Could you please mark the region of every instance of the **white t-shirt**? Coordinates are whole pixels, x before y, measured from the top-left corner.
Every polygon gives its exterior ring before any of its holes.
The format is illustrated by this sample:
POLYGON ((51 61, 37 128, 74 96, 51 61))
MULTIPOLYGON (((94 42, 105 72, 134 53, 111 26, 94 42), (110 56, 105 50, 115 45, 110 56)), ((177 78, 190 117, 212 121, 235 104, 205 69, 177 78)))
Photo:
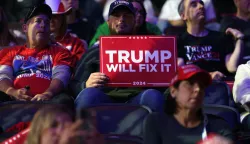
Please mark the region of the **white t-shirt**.
POLYGON ((233 97, 235 102, 238 103, 244 104, 250 101, 250 62, 249 60, 246 64, 242 64, 238 66, 233 87, 233 97))

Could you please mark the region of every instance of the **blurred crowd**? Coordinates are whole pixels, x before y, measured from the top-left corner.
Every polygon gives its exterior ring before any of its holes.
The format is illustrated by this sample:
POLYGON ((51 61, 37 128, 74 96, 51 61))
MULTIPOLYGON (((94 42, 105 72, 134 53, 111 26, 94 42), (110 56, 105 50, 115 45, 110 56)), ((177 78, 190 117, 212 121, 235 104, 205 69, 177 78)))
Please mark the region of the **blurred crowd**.
MULTIPOLYGON (((40 102, 51 102, 64 105, 68 108, 74 108, 70 111, 64 107, 55 108, 49 107, 37 113, 31 123, 27 140, 27 144, 43 144, 55 143, 62 144, 87 142, 85 143, 105 143, 103 138, 93 124, 85 124, 85 120, 76 120, 75 110, 80 110, 106 103, 124 103, 147 106, 154 112, 146 118, 143 132, 143 140, 145 144, 177 143, 183 144, 196 143, 209 137, 210 133, 214 134, 210 142, 216 144, 222 143, 229 144, 238 142, 235 132, 225 121, 218 117, 205 114, 203 110, 203 104, 216 104, 234 109, 241 114, 240 124, 243 125, 245 131, 250 131, 250 81, 250 22, 250 0, 245 0, 0 0, 0 103, 6 103, 15 101, 40 102), (164 88, 152 87, 135 87, 131 88, 109 87, 105 85, 110 79, 105 73, 100 73, 100 37, 110 35, 142 35, 175 36, 177 41, 177 57, 178 70, 169 87, 164 88), (76 138, 84 135, 84 140, 76 138), (232 83, 231 87, 226 83, 230 81, 232 83)), ((88 115, 93 123, 95 117, 89 115, 96 115, 92 113, 88 115)))

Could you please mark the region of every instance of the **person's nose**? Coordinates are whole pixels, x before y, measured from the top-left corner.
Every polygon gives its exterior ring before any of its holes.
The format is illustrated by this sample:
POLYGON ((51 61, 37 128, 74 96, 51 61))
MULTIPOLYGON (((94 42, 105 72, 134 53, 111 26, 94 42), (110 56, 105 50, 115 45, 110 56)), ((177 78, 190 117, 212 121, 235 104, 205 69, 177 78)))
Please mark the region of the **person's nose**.
POLYGON ((125 20, 125 16, 121 15, 119 18, 119 22, 124 22, 125 20))
POLYGON ((55 133, 58 134, 59 134, 63 131, 64 127, 63 125, 59 125, 56 129, 55 133))
POLYGON ((46 24, 45 23, 44 21, 41 21, 40 26, 42 28, 44 28, 46 24))
POLYGON ((195 93, 199 93, 201 89, 198 83, 195 83, 193 86, 193 90, 195 93))
POLYGON ((202 3, 198 3, 198 8, 200 9, 204 9, 204 5, 202 3))
POLYGON ((73 4, 74 0, 68 0, 68 4, 71 5, 73 4))

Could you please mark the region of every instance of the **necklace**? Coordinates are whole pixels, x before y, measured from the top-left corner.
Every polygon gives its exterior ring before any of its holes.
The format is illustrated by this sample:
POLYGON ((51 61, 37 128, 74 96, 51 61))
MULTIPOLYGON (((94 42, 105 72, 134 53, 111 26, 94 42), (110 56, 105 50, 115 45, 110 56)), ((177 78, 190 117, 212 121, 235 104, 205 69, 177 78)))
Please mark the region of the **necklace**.
MULTIPOLYGON (((63 37, 59 40, 54 39, 57 41, 62 41, 64 39, 68 32, 66 32, 63 37)), ((55 39, 57 36, 53 33, 52 32, 52 37, 53 35, 55 39)))

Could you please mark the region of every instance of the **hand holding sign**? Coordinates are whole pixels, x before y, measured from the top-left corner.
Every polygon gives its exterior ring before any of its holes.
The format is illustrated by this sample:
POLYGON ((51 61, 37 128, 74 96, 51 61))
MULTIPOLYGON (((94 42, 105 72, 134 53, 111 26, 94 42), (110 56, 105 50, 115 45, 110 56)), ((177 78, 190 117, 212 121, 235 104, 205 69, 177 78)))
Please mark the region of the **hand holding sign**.
POLYGON ((92 73, 89 77, 86 83, 86 88, 93 87, 98 87, 105 86, 103 85, 109 81, 109 79, 104 73, 96 72, 97 73, 92 73))

